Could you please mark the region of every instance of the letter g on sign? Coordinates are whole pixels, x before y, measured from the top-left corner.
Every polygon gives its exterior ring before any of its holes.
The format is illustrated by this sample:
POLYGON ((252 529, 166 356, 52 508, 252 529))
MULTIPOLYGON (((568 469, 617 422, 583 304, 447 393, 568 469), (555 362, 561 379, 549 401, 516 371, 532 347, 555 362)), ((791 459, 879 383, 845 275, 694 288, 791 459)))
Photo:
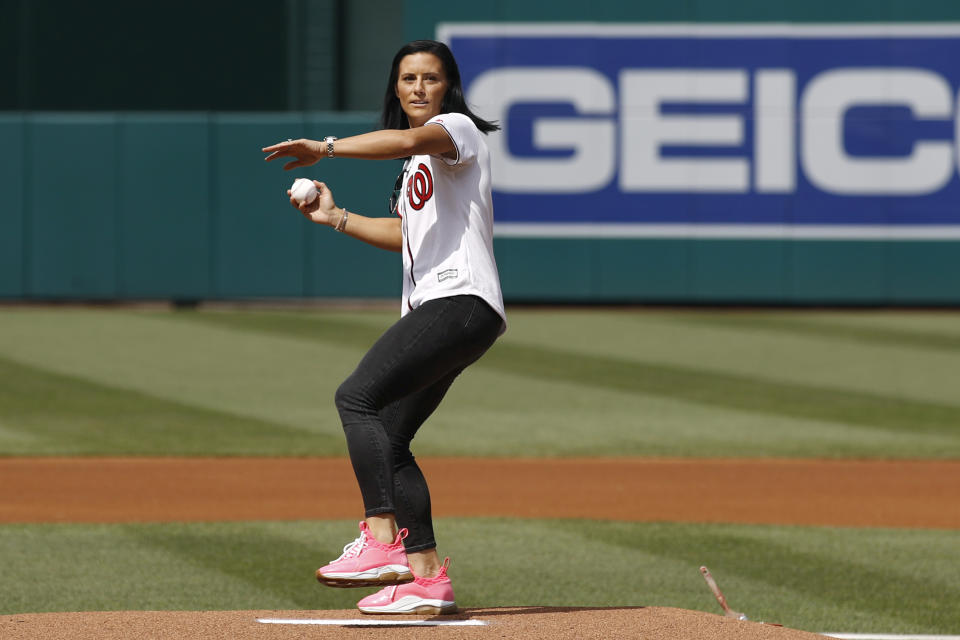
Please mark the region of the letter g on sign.
POLYGON ((613 86, 600 71, 584 67, 530 68, 518 67, 486 71, 477 77, 470 86, 468 100, 504 127, 504 134, 490 137, 488 144, 492 159, 494 188, 502 192, 523 193, 549 192, 558 193, 573 193, 598 190, 610 183, 615 174, 616 148, 614 115, 616 104, 613 86), (578 117, 540 117, 533 124, 533 144, 537 149, 573 151, 571 157, 519 157, 512 154, 507 143, 510 134, 509 113, 513 104, 548 102, 572 104, 578 117))

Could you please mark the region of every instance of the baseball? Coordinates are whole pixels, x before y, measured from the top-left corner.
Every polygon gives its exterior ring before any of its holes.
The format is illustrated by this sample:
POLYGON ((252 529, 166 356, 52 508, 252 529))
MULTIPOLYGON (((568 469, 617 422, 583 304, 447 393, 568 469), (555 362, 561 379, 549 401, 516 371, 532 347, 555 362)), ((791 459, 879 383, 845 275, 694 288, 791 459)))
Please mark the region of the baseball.
POLYGON ((292 197, 302 204, 310 204, 317 196, 317 189, 311 180, 304 178, 297 178, 291 187, 291 193, 292 197))

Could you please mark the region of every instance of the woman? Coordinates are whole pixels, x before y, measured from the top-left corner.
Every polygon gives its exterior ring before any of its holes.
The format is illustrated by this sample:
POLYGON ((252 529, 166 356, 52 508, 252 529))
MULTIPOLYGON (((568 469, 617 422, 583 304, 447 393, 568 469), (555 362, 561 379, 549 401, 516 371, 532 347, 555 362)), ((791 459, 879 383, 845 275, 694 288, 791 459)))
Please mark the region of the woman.
POLYGON ((382 590, 361 600, 357 606, 365 613, 454 613, 457 609, 447 569, 449 558, 441 563, 436 550, 427 484, 410 450, 411 440, 463 369, 480 357, 506 328, 501 290, 492 247, 493 215, 488 151, 482 135, 500 128, 474 115, 465 103, 458 67, 447 45, 433 41, 415 41, 403 47, 394 58, 382 110, 382 130, 343 139, 289 141, 264 148, 268 160, 292 156, 285 170, 311 165, 323 158, 407 159, 391 200, 391 218, 369 218, 337 206, 327 185, 315 181, 319 196, 310 204, 291 203, 311 220, 378 247, 403 253, 403 294, 401 317, 370 349, 356 369, 338 389, 335 400, 366 510, 359 537, 345 548, 341 557, 316 571, 319 581, 333 587, 384 586, 382 590))

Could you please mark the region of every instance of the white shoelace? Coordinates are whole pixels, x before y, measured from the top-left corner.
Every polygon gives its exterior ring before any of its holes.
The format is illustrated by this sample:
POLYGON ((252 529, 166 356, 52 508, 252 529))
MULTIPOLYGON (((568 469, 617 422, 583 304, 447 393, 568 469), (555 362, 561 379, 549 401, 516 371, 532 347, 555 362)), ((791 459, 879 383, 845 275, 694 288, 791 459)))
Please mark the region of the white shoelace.
POLYGON ((358 556, 362 550, 366 545, 366 538, 362 533, 357 539, 343 547, 343 551, 340 557, 339 557, 333 562, 346 558, 358 556))

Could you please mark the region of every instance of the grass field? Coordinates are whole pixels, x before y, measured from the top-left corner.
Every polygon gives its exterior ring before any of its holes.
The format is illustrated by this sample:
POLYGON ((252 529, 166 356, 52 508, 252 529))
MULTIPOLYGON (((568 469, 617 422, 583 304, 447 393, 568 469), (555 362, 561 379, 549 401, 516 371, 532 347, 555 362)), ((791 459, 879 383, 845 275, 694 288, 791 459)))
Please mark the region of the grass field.
MULTIPOLYGON (((414 447, 419 455, 556 456, 606 455, 723 457, 960 458, 960 314, 952 312, 827 312, 660 310, 513 310, 510 330, 487 355, 459 380, 414 447)), ((344 455, 345 447, 331 399, 337 386, 396 313, 373 311, 210 311, 28 309, 0 308, 0 455, 344 455)), ((960 634, 960 534, 955 531, 883 530, 725 525, 646 524, 578 521, 442 520, 443 552, 454 556, 459 600, 470 605, 659 605, 718 611, 695 568, 708 564, 736 606, 759 618, 809 630, 960 634)), ((0 552, 6 568, 0 580, 0 612, 109 609, 351 608, 357 594, 319 588, 311 569, 336 555, 354 533, 355 522, 257 522, 253 523, 113 525, 0 525, 0 552)))
MULTIPOLYGON (((960 549, 955 532, 722 525, 694 525, 532 520, 444 519, 438 522, 444 553, 450 553, 458 601, 468 606, 669 606, 720 613, 697 568, 704 562, 712 569, 734 607, 758 619, 816 631, 866 631, 894 633, 945 633, 960 630, 960 613, 954 605, 960 596, 955 560, 960 549)), ((5 559, 0 613, 53 610, 349 609, 370 590, 339 590, 322 587, 313 577, 313 569, 338 555, 346 533, 355 531, 355 521, 108 525, 8 525, 0 528, 0 553, 5 559)))
MULTIPOLYGON (((872 313, 529 311, 511 313, 511 328, 496 346, 458 381, 418 445, 421 454, 514 456, 628 455, 960 458, 960 315, 948 313, 872 313)), ((388 312, 168 312, 5 309, 0 316, 0 453, 9 455, 84 454, 342 455, 345 449, 332 398, 336 387, 396 314, 388 312)))

